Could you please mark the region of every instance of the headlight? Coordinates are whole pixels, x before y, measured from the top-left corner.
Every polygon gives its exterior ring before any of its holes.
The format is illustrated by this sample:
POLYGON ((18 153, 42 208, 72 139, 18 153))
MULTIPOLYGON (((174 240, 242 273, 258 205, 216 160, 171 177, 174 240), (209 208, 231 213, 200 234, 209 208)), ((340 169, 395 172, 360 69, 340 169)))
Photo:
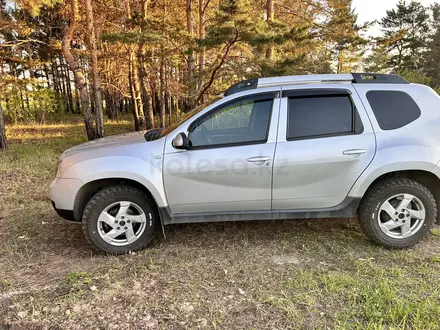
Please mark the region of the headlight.
POLYGON ((59 177, 60 173, 60 166, 62 162, 60 159, 58 159, 56 169, 56 177, 59 177))
POLYGON ((57 171, 56 177, 62 177, 63 173, 69 168, 73 165, 73 163, 59 160, 58 162, 57 171))

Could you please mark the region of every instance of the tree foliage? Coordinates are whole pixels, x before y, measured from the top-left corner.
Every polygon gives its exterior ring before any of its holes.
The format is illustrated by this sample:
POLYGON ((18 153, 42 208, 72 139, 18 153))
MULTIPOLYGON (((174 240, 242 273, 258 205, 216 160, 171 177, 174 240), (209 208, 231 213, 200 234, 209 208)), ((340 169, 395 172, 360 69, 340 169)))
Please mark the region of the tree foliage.
POLYGON ((236 81, 254 77, 297 74, 350 72, 354 71, 399 72, 413 80, 436 86, 440 85, 440 71, 438 67, 440 56, 440 5, 425 7, 416 1, 400 0, 396 7, 389 9, 384 17, 377 21, 383 34, 375 39, 367 40, 366 31, 374 22, 359 23, 351 0, 93 0, 19 0, 6 2, 2 0, 0 16, 0 105, 7 123, 25 120, 43 121, 50 113, 84 114, 90 132, 100 137, 99 128, 93 128, 93 118, 102 123, 99 116, 102 107, 110 119, 117 119, 121 113, 132 113, 135 130, 168 125, 184 113, 224 90, 236 81), (66 35, 75 20, 75 25, 66 41, 66 35))
POLYGON ((404 0, 400 0, 395 9, 388 10, 386 15, 380 22, 381 29, 385 37, 380 41, 386 45, 389 51, 393 53, 389 60, 388 64, 395 70, 417 70, 423 68, 423 55, 426 50, 429 34, 430 27, 429 22, 429 14, 425 7, 418 2, 414 1, 407 2, 404 0))

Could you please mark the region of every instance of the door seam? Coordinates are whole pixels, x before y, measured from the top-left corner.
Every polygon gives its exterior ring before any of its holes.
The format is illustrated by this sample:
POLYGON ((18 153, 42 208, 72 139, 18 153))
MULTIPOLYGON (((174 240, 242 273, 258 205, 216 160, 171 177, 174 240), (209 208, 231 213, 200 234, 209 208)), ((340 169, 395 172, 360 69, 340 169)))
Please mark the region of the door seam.
POLYGON ((281 108, 282 100, 282 93, 283 89, 281 85, 280 90, 280 94, 278 111, 278 115, 276 129, 276 134, 275 145, 272 160, 273 158, 272 165, 271 181, 270 204, 270 210, 273 210, 273 199, 274 179, 274 168, 276 153, 278 142, 279 129, 280 121, 281 108))

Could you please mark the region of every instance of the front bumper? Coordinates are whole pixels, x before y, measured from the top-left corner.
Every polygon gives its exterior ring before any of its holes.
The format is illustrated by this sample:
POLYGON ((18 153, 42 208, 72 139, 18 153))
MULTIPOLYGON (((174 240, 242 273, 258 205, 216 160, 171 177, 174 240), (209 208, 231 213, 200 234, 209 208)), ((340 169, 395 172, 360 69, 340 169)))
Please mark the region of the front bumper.
POLYGON ((54 201, 51 201, 53 207, 57 214, 64 219, 69 221, 73 221, 77 222, 74 217, 74 215, 73 210, 65 210, 57 209, 54 201))
POLYGON ((74 220, 73 212, 74 208, 74 202, 79 189, 83 186, 83 182, 77 179, 55 178, 51 184, 49 188, 49 196, 53 206, 58 215, 67 220, 74 220))

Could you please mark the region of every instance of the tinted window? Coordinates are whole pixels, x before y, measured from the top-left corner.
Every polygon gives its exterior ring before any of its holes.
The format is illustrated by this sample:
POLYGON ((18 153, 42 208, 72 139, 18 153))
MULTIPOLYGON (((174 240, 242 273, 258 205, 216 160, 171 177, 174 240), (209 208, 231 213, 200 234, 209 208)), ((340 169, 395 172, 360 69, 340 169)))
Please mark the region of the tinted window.
POLYGON ((382 130, 390 130, 400 128, 410 123, 418 118, 421 114, 421 110, 412 98, 407 93, 399 91, 369 91, 366 95, 372 109, 379 125, 382 130))
POLYGON ((247 143, 257 143, 266 141, 268 132, 273 99, 253 100, 247 99, 228 104, 215 110, 201 121, 190 128, 189 137, 191 147, 206 147, 224 145, 247 143))
POLYGON ((288 124, 287 139, 292 139, 332 135, 345 134, 354 132, 353 125, 353 106, 349 96, 339 96, 306 97, 308 98, 290 98, 288 104, 288 124))

